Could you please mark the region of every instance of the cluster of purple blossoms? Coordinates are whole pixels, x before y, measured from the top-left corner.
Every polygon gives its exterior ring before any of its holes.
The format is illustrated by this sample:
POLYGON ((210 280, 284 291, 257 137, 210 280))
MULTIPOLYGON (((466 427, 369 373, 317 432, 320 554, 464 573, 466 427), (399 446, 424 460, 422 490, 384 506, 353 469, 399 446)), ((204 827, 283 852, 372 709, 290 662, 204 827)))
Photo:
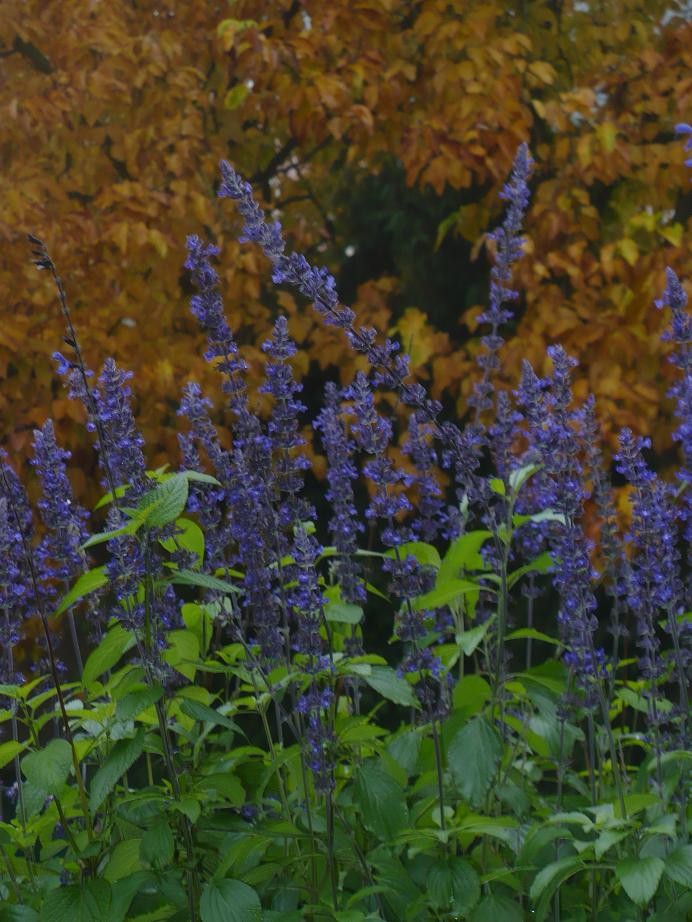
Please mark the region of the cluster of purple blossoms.
POLYGON ((314 518, 314 510, 300 495, 303 485, 303 472, 310 468, 310 460, 299 451, 306 443, 299 431, 299 416, 307 407, 296 397, 302 390, 302 385, 295 381, 292 369, 288 361, 298 350, 289 336, 286 316, 280 316, 275 323, 272 338, 263 343, 262 349, 269 357, 265 371, 267 379, 260 389, 274 398, 274 404, 268 426, 268 434, 275 457, 274 480, 279 493, 279 523, 283 528, 314 518))
POLYGON ((540 536, 545 537, 556 562, 553 572, 553 582, 560 595, 558 621, 566 648, 565 660, 589 700, 594 681, 605 677, 606 652, 595 644, 594 636, 599 624, 595 616, 596 602, 592 587, 596 574, 590 561, 591 545, 584 533, 581 522, 586 494, 583 469, 578 450, 584 423, 582 410, 572 410, 571 370, 576 363, 560 346, 550 346, 548 353, 553 362, 553 373, 549 379, 539 379, 529 364, 524 364, 518 399, 528 425, 530 447, 526 460, 541 464, 541 469, 533 478, 533 498, 537 505, 537 511, 550 510, 562 518, 538 525, 540 536))
POLYGON ((325 389, 324 405, 313 425, 321 433, 321 440, 327 455, 327 487, 326 496, 332 513, 329 524, 330 536, 338 555, 333 566, 345 602, 359 604, 365 601, 366 593, 355 554, 358 548, 357 535, 364 527, 357 517, 353 485, 359 474, 353 459, 354 443, 348 436, 342 419, 339 389, 333 382, 329 382, 325 389))

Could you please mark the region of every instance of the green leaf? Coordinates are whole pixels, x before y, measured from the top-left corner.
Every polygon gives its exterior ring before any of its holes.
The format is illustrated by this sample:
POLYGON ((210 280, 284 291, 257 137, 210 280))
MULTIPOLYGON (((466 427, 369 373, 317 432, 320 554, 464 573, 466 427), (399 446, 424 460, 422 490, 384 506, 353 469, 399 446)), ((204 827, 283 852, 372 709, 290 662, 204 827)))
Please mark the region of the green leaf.
POLYGON ((162 697, 164 690, 161 686, 146 686, 142 688, 125 694, 117 703, 116 708, 116 718, 121 721, 125 721, 132 720, 145 710, 152 706, 162 697))
POLYGON ((239 880, 223 879, 217 881, 213 880, 206 884, 203 890, 200 902, 201 922, 260 922, 262 915, 260 899, 254 889, 239 880))
POLYGON ((185 569, 184 570, 176 571, 169 581, 175 584, 193 586, 197 586, 226 594, 239 593, 241 589, 229 582, 208 574, 185 569))
POLYGON ((116 624, 108 632, 89 656, 85 664, 82 681, 85 688, 91 687, 97 678, 110 669, 118 662, 125 652, 135 644, 135 638, 133 633, 126 630, 120 625, 116 624))
POLYGON ((478 716, 473 718, 454 735, 448 748, 448 763, 450 771, 461 794, 472 806, 480 806, 493 781, 502 752, 502 743, 497 732, 484 717, 478 716))
POLYGON ((618 862, 615 867, 615 874, 630 899, 640 907, 646 906, 654 896, 658 887, 665 865, 664 861, 657 857, 646 857, 644 858, 628 858, 618 862))
POLYGON ((551 556, 548 552, 544 552, 531 562, 516 569, 508 575, 508 588, 512 588, 523 576, 531 572, 546 573, 553 567, 553 560, 551 556))
POLYGON ((506 487, 504 481, 500 478, 490 478, 489 484, 491 491, 501 496, 506 496, 506 487))
POLYGON ((0 922, 40 922, 38 913, 32 907, 16 905, 0 906, 0 922))
POLYGON ((523 485, 541 469, 541 465, 531 463, 511 472, 509 478, 509 484, 510 488, 513 493, 518 493, 523 485))
POLYGON ((122 739, 117 742, 96 773, 91 781, 89 803, 91 810, 98 810, 124 773, 128 771, 143 751, 144 747, 146 732, 145 728, 140 728, 134 738, 128 739, 122 739))
POLYGON ((86 549, 111 540, 111 539, 125 535, 135 534, 139 527, 140 523, 135 521, 131 521, 122 527, 93 535, 85 542, 81 545, 81 549, 86 549))
POLYGON ((133 518, 141 524, 151 528, 162 527, 175 521, 183 512, 187 503, 189 487, 188 478, 183 474, 176 474, 157 486, 142 497, 137 506, 133 518))
MULTIPOLYGON (((108 492, 98 501, 94 507, 94 511, 98 510, 113 501, 113 492, 108 492)), ((115 494, 116 498, 122 498, 130 487, 126 484, 116 487, 115 494)))
POLYGON ((561 645, 559 640, 533 628, 520 628, 508 634, 505 639, 507 640, 532 639, 554 645, 561 645))
POLYGON ((0 744, 0 769, 1 769, 14 760, 14 758, 24 751, 28 747, 28 742, 19 742, 12 740, 10 740, 0 744))
POLYGON ((349 624, 359 624, 363 618, 363 609, 361 606, 343 602, 335 602, 326 606, 325 611, 325 616, 327 621, 349 624))
POLYGON ((466 717, 470 717, 481 710, 485 702, 491 699, 491 690, 487 681, 480 676, 472 675, 465 676, 455 685, 453 692, 453 704, 455 712, 460 712, 466 717))
POLYGON ((495 614, 481 624, 455 635, 455 642, 466 656, 471 656, 482 641, 495 620, 495 614))
POLYGON ((101 566, 92 569, 80 576, 74 585, 62 599, 57 609, 55 610, 54 615, 58 616, 73 605, 77 601, 99 588, 107 584, 108 580, 105 566, 101 566))
POLYGON ((140 852, 140 838, 132 838, 119 841, 112 849, 108 863, 105 868, 102 875, 109 883, 114 883, 141 869, 140 852))
POLYGON ((215 710, 199 702, 189 699, 184 699, 181 704, 181 709, 183 713, 195 720, 225 727, 239 733, 243 733, 240 727, 229 718, 215 710))
POLYGON ((363 825, 383 841, 390 841, 406 828, 409 820, 407 807, 403 790, 387 772, 372 762, 365 762, 359 768, 356 775, 355 792, 356 800, 361 810, 363 825))
POLYGON ((412 687, 403 677, 398 676, 392 668, 385 666, 372 666, 370 672, 362 677, 367 684, 389 701, 405 706, 419 708, 420 706, 412 687))
POLYGON ((531 885, 529 895, 536 904, 535 916, 539 920, 543 918, 553 895, 563 882, 577 872, 584 868, 584 864, 578 856, 569 856, 552 862, 538 872, 531 885))
POLYGON ((205 542, 204 533, 198 524, 192 520, 182 517, 176 520, 176 534, 172 537, 160 541, 161 546, 170 553, 174 553, 179 547, 196 555, 200 566, 204 558, 205 542))
POLYGON ((485 568, 480 553, 480 549, 487 539, 492 538, 492 532, 485 530, 476 530, 464 534, 452 542, 443 559, 439 569, 437 583, 441 584, 450 579, 458 578, 461 572, 467 570, 479 570, 485 568))
POLYGON ((67 741, 62 739, 53 739, 42 750, 28 754, 22 759, 21 766, 22 772, 30 783, 38 790, 47 795, 59 796, 61 793, 73 764, 71 747, 67 741))
POLYGON ((466 915, 476 904, 480 898, 480 881, 477 873, 470 863, 462 858, 452 858, 445 862, 434 865, 428 871, 426 880, 427 890, 430 902, 434 908, 460 915, 466 915))
POLYGON ((180 472, 180 476, 184 477, 189 481, 203 483, 218 486, 222 486, 221 482, 218 479, 211 475, 195 471, 187 470, 180 472))
POLYGON ((413 608, 417 611, 437 608, 452 604, 467 594, 479 591, 479 585, 471 580, 457 579, 450 579, 439 583, 428 593, 413 600, 413 608))
POLYGON ((434 546, 425 542, 417 541, 412 541, 398 546, 385 552, 383 556, 387 558, 404 560, 409 556, 413 556, 420 564, 434 567, 436 569, 440 568, 441 562, 439 553, 434 546))
POLYGON ((523 922, 525 916, 516 901, 508 897, 491 893, 482 899, 470 918, 470 922, 523 922))
POLYGON ((213 634, 213 619, 206 606, 200 605, 196 603, 187 603, 182 606, 182 615, 185 626, 189 630, 198 638, 201 656, 206 656, 213 634))
POLYGON ((692 889, 692 845, 681 845, 671 852, 665 860, 665 865, 664 872, 668 878, 688 889, 692 889))
POLYGON ((175 848, 174 838, 168 822, 163 818, 158 818, 145 832, 140 842, 140 859, 157 869, 163 869, 172 861, 175 848))
POLYGON ((72 885, 50 891, 46 896, 40 917, 40 922, 112 922, 111 910, 111 885, 103 879, 88 880, 83 887, 72 885))
POLYGON ((195 679, 196 663, 199 658, 199 639, 191 630, 175 630, 168 633, 167 638, 169 646, 163 653, 163 660, 191 681, 195 679))

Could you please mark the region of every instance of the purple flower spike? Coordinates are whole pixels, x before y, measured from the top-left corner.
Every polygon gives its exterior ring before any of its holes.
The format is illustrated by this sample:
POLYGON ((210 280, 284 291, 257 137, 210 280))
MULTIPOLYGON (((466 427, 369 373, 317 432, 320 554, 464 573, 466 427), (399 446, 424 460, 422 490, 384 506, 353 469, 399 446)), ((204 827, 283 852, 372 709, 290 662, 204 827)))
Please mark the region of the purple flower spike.
MULTIPOLYGON (((692 151, 692 125, 685 123, 680 123, 675 126, 675 132, 676 134, 685 136, 686 141, 685 146, 685 151, 692 151)), ((692 158, 688 158, 685 162, 685 164, 688 168, 692 168, 692 158)))

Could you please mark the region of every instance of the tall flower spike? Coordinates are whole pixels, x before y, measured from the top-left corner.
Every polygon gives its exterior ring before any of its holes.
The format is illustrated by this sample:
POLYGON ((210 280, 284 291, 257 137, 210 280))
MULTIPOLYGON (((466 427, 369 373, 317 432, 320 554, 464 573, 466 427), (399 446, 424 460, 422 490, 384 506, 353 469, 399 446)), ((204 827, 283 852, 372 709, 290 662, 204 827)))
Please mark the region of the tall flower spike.
POLYGON ((414 481, 418 495, 415 518, 412 525, 415 536, 427 542, 432 542, 442 533, 446 532, 448 518, 443 497, 443 491, 435 472, 438 465, 437 453, 431 440, 430 425, 426 423, 421 414, 413 411, 409 418, 408 437, 403 448, 415 464, 414 481))
POLYGON ((359 474, 353 461, 354 442, 347 436, 341 417, 338 387, 332 382, 328 382, 325 388, 325 404, 313 425, 321 434, 321 440, 327 455, 327 488, 326 495, 332 514, 329 526, 331 538, 339 555, 334 564, 334 569, 344 600, 354 604, 365 602, 366 595, 355 553, 357 549, 357 533, 363 530, 363 525, 358 521, 353 488, 353 483, 359 474))
POLYGON ((667 267, 666 272, 667 282, 663 297, 655 302, 656 307, 660 309, 668 307, 671 311, 671 327, 663 334, 663 339, 675 343, 677 348, 670 357, 670 361, 681 371, 681 377, 668 392, 668 396, 673 397, 676 402, 676 414, 680 424, 672 437, 681 444, 682 464, 678 477, 682 482, 685 528, 684 534, 692 555, 692 317, 687 310, 687 296, 675 272, 667 267))
POLYGON ((0 494, 0 683, 15 683, 18 679, 15 673, 12 649, 21 639, 21 625, 26 613, 26 607, 31 595, 25 576, 25 570, 21 545, 21 537, 17 530, 13 512, 9 509, 8 498, 0 494))
POLYGON ((34 455, 32 462, 41 483, 42 495, 37 504, 42 519, 47 531, 40 543, 37 553, 37 559, 44 578, 71 582, 84 568, 84 556, 79 546, 86 540, 86 521, 88 514, 85 509, 74 502, 71 486, 66 471, 66 462, 71 456, 70 452, 60 449, 56 443, 53 422, 48 419, 41 429, 34 431, 34 455))
POLYGON ((127 382, 132 378, 132 373, 119 368, 113 358, 108 358, 104 363, 99 380, 99 387, 93 391, 94 400, 97 408, 104 451, 116 486, 129 485, 128 502, 145 492, 147 485, 145 460, 142 450, 144 441, 136 426, 130 403, 131 389, 127 382))
POLYGON ((509 204, 505 218, 501 226, 488 236, 497 244, 497 259, 491 271, 489 306, 478 318, 478 323, 490 324, 492 330, 481 338, 481 343, 484 349, 477 361, 483 372, 481 380, 475 384, 469 404, 475 408, 475 418, 477 423, 482 412, 492 408, 492 377, 499 367, 498 352, 504 341, 498 330, 513 317, 513 313, 506 305, 518 297, 518 292, 507 286, 511 279, 513 265, 523 254, 524 240, 521 235, 522 222, 529 202, 528 181, 533 163, 526 143, 519 146, 510 177, 499 196, 509 204))
POLYGON ((272 338, 263 343, 262 348, 269 358, 266 367, 266 382, 261 386, 260 391, 273 395, 274 403, 268 426, 268 432, 275 455, 275 479, 283 501, 279 506, 279 523, 284 526, 314 518, 314 510, 308 502, 299 498, 303 485, 303 471, 310 468, 310 461, 300 451, 305 442, 299 431, 298 415, 307 409, 297 396, 302 390, 302 385, 295 380, 289 360, 298 350, 288 334, 288 325, 285 316, 280 316, 275 323, 272 338))
POLYGON ((679 554, 677 548, 676 518, 672 509, 670 487, 649 469, 642 456, 642 449, 650 447, 650 440, 636 437, 626 427, 619 435, 620 450, 616 456, 617 468, 634 488, 631 527, 626 539, 634 549, 628 572, 627 593, 629 604, 636 618, 641 671, 645 678, 655 681, 664 671, 656 625, 663 612, 667 618, 667 630, 671 634, 675 650, 675 668, 685 714, 687 697, 689 650, 683 649, 677 619, 690 603, 689 593, 685 594, 679 568, 679 554))

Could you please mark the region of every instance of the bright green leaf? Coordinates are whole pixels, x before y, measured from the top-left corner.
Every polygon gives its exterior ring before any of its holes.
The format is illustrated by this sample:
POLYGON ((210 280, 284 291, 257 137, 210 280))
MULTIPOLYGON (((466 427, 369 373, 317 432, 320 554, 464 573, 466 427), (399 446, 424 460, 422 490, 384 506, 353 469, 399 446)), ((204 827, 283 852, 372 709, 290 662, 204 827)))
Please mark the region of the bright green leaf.
POLYGON ((146 733, 145 728, 140 728, 134 738, 118 740, 91 780, 89 803, 92 810, 98 810, 124 773, 130 768, 143 752, 146 733))
POLYGON ((484 717, 478 716, 473 718, 459 730, 451 740, 448 750, 448 763, 450 771, 461 794, 470 804, 477 806, 481 804, 495 776, 498 763, 502 753, 502 743, 497 732, 484 717))
POLYGON ((203 890, 200 902, 201 922, 260 922, 262 915, 261 903, 257 894, 250 886, 238 880, 224 879, 218 881, 213 880, 206 884, 203 890))
POLYGON ((615 868, 616 877, 631 900, 639 906, 643 907, 653 899, 657 889, 665 866, 664 861, 657 857, 646 857, 644 858, 628 858, 618 862, 615 868))
POLYGON ((71 747, 67 741, 62 739, 53 739, 42 750, 28 754, 22 760, 21 764, 22 772, 30 783, 38 790, 47 795, 59 796, 61 793, 73 764, 71 747))

